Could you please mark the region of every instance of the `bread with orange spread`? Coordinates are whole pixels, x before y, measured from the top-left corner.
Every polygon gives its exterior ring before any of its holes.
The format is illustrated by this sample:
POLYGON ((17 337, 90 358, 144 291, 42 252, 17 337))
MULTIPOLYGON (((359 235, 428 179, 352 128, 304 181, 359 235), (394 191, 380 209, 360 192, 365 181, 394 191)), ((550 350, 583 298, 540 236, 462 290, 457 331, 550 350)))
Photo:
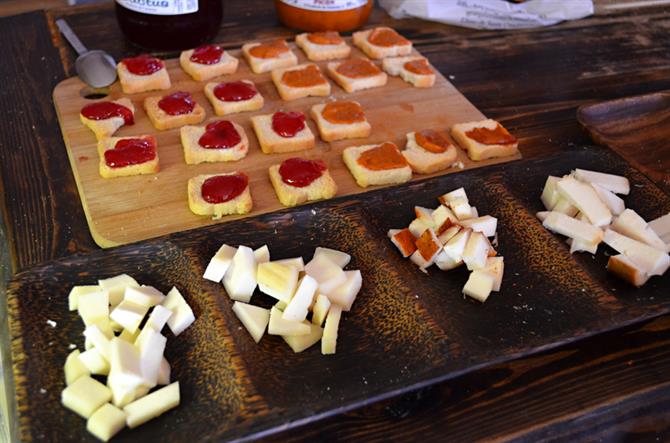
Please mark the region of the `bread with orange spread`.
POLYGON ((321 61, 348 58, 351 52, 351 47, 341 38, 337 32, 327 32, 323 33, 303 33, 296 36, 295 39, 296 45, 304 51, 310 61, 321 61), (323 43, 316 43, 312 40, 322 39, 323 43))
POLYGON ((518 154, 518 142, 515 137, 511 136, 507 130, 495 120, 488 119, 482 121, 463 123, 454 125, 451 130, 451 134, 454 139, 461 147, 467 151, 469 158, 475 161, 479 161, 497 157, 509 156, 518 154), (482 143, 470 137, 469 132, 478 130, 499 131, 504 135, 508 136, 509 143, 482 143))
POLYGON ((222 53, 219 61, 212 64, 203 64, 190 60, 195 50, 193 49, 182 51, 179 59, 182 69, 196 81, 205 81, 218 76, 232 74, 236 72, 239 64, 239 60, 231 55, 226 50, 222 53))
POLYGON ((387 27, 379 27, 377 28, 354 32, 352 36, 354 44, 364 52, 368 56, 375 59, 408 55, 412 52, 412 43, 408 40, 398 34, 394 29, 387 27), (377 41, 379 39, 383 41, 377 41))
MULTIPOLYGON (((428 174, 449 168, 456 160, 457 156, 457 148, 447 141, 446 149, 442 152, 432 152, 421 146, 417 141, 416 136, 416 132, 411 132, 406 135, 407 139, 406 149, 401 152, 415 173, 428 174)), ((437 151, 437 148, 446 148, 440 144, 432 148, 437 151)))
POLYGON ((395 76, 399 76, 405 81, 418 88, 428 88, 434 85, 436 78, 435 70, 429 64, 426 58, 419 56, 408 56, 406 57, 393 57, 385 58, 382 63, 382 68, 390 75, 395 76))
POLYGON ((206 127, 196 126, 183 126, 180 131, 180 136, 181 142, 184 152, 184 156, 186 164, 197 164, 205 162, 227 162, 240 160, 248 154, 249 144, 248 138, 243 128, 234 122, 230 122, 234 129, 238 134, 240 138, 240 142, 231 147, 221 148, 206 148, 201 145, 200 141, 206 131, 206 127))
POLYGON ((329 199, 335 196, 337 192, 337 186, 328 169, 322 172, 321 176, 308 185, 303 187, 292 186, 284 181, 280 173, 281 164, 273 165, 269 168, 269 177, 275 191, 280 202, 285 206, 292 207, 310 201, 329 199))
MULTIPOLYGON (((311 109, 311 115, 317 125, 321 139, 328 142, 345 139, 360 138, 364 138, 369 136, 371 132, 371 126, 363 112, 361 121, 355 121, 344 123, 339 123, 330 121, 324 117, 324 111, 327 106, 336 106, 339 102, 330 102, 314 105, 311 109)), ((359 102, 352 102, 361 110, 359 102)))
POLYGON ((205 95, 210 102, 217 116, 223 116, 236 113, 260 110, 264 105, 264 98, 256 88, 253 82, 249 80, 239 80, 249 85, 257 91, 256 95, 247 100, 235 101, 225 101, 218 98, 215 94, 215 88, 222 83, 213 82, 207 83, 204 89, 205 95))
POLYGON ((315 147, 315 138, 306 122, 303 128, 293 136, 289 137, 284 137, 278 134, 273 128, 273 114, 267 115, 258 115, 251 118, 252 125, 262 150, 266 154, 291 152, 309 149, 315 147))
POLYGON ((411 179, 412 175, 412 171, 409 165, 394 144, 389 142, 386 142, 381 145, 370 145, 358 146, 346 148, 343 152, 343 158, 344 162, 360 187, 366 187, 372 185, 384 185, 405 183, 411 179), (360 160, 365 153, 388 143, 393 147, 396 152, 393 154, 400 157, 396 163, 392 168, 377 169, 371 169, 362 164, 360 160))
MULTIPOLYGON (((97 120, 86 118, 80 111, 80 121, 94 133, 97 140, 99 140, 112 135, 125 124, 124 118, 120 116, 115 116, 101 120, 97 120)), ((125 107, 129 109, 134 117, 135 109, 131 101, 127 98, 121 98, 112 102, 125 107)))
POLYGON ((283 100, 289 101, 311 96, 328 96, 331 91, 331 86, 317 65, 312 63, 308 63, 286 68, 281 68, 273 70, 271 74, 271 78, 283 100))
POLYGON ((203 198, 202 193, 202 184, 209 178, 225 175, 235 175, 240 173, 236 171, 229 173, 199 175, 191 178, 188 182, 188 202, 190 210, 197 215, 211 215, 213 219, 218 219, 225 215, 246 214, 250 212, 253 206, 253 202, 248 182, 245 189, 236 197, 228 201, 221 203, 210 203, 203 198))
POLYGON ((248 43, 242 46, 242 51, 244 56, 254 73, 258 74, 271 71, 275 69, 288 67, 297 65, 298 61, 297 57, 283 40, 276 40, 276 41, 265 43, 256 42, 248 43), (261 46, 269 48, 266 52, 267 57, 259 57, 254 54, 254 48, 261 46))
POLYGON ((156 129, 161 130, 165 130, 179 127, 190 124, 197 124, 201 122, 205 119, 206 115, 204 108, 193 100, 194 106, 191 112, 175 115, 170 115, 159 106, 159 102, 164 98, 160 96, 152 96, 145 99, 143 104, 148 118, 156 129))
POLYGON ((134 136, 132 137, 109 137, 98 141, 97 148, 100 159, 99 166, 99 173, 104 178, 109 178, 158 173, 160 169, 156 139, 152 136, 134 136), (153 148, 154 156, 150 160, 135 164, 130 164, 125 166, 113 167, 107 163, 105 153, 108 151, 114 151, 118 142, 132 139, 146 139, 149 143, 153 144, 153 148))
POLYGON ((388 77, 387 74, 377 67, 374 63, 367 59, 359 58, 347 59, 349 60, 328 63, 327 67, 328 73, 332 79, 348 93, 366 89, 384 86, 387 82, 388 77), (367 70, 367 75, 353 77, 342 73, 342 69, 355 63, 359 64, 367 70))
POLYGON ((167 69, 163 65, 159 70, 148 75, 138 75, 130 72, 123 61, 117 63, 117 71, 122 90, 126 94, 131 94, 156 90, 164 90, 171 88, 171 81, 167 69))

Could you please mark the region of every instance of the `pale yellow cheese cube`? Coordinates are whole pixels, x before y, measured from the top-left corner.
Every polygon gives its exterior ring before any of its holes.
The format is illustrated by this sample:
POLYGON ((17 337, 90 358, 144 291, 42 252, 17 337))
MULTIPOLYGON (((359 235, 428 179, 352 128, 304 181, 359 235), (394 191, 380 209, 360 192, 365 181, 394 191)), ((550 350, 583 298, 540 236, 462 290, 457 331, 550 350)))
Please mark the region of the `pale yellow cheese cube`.
POLYGON ((65 377, 67 385, 70 385, 80 377, 85 375, 89 375, 91 374, 87 367, 82 364, 79 358, 80 352, 78 349, 74 349, 68 356, 65 363, 64 368, 65 377))
POLYGON ((128 342, 132 344, 135 342, 141 331, 142 330, 138 329, 134 332, 132 333, 125 329, 124 328, 121 334, 117 337, 128 342))
POLYGON ((81 376, 62 391, 61 400, 63 405, 85 418, 89 418, 93 413, 96 410, 111 399, 112 394, 109 388, 89 376, 81 376))
POLYGON ((81 363, 89 370, 91 374, 101 375, 105 375, 109 374, 110 367, 108 361, 100 354, 99 350, 95 348, 92 348, 82 353, 78 356, 81 363))
POLYGON ((270 253, 269 249, 267 245, 265 245, 255 250, 254 251, 254 255, 257 263, 266 263, 270 261, 270 253))
POLYGON ((342 308, 333 304, 330 308, 328 315, 327 315, 322 337, 321 342, 321 353, 325 355, 336 353, 336 349, 338 334, 339 323, 341 318, 342 308))
POLYGON ((177 336, 191 325, 195 321, 195 317, 193 311, 177 288, 173 287, 168 293, 166 298, 163 303, 162 306, 172 311, 172 315, 167 320, 168 326, 175 336, 177 336))
POLYGON ((315 279, 318 283, 320 293, 327 294, 345 282, 346 276, 342 268, 335 263, 325 254, 319 254, 314 256, 312 260, 305 266, 305 270, 306 274, 315 279))
POLYGON ((85 325, 95 324, 98 320, 109 317, 109 295, 107 291, 103 290, 101 291, 78 295, 78 312, 84 322, 85 325))
POLYGON ((310 333, 310 327, 306 324, 302 322, 283 319, 283 312, 274 306, 270 312, 270 316, 268 328, 268 333, 272 335, 306 335, 310 333))
POLYGON ((128 300, 123 300, 118 304, 110 314, 110 318, 120 324, 131 333, 134 333, 138 328, 142 320, 148 311, 148 307, 136 303, 128 300))
POLYGON ((471 274, 463 289, 464 294, 481 302, 485 302, 490 294, 495 284, 495 277, 490 273, 484 270, 474 270, 471 274))
POLYGON ((149 308, 161 304, 165 298, 165 295, 154 287, 143 285, 139 287, 127 287, 124 294, 124 299, 149 308))
POLYGON ((310 347, 316 343, 321 339, 323 333, 323 329, 319 326, 305 321, 305 324, 309 325, 310 329, 310 333, 306 335, 296 336, 281 336, 284 340, 291 348, 295 353, 299 353, 310 347))
POLYGON ((126 414, 120 409, 109 403, 107 403, 94 412, 89 418, 87 422, 87 430, 96 437, 104 442, 108 441, 121 430, 125 427, 126 419, 126 414))
POLYGON ((260 263, 257 268, 257 280, 259 289, 264 293, 278 300, 288 302, 297 288, 299 271, 296 267, 272 262, 265 263, 260 263))
POLYGON ((328 296, 329 300, 334 304, 336 304, 342 307, 344 311, 350 311, 351 308, 362 286, 362 273, 358 270, 345 271, 346 278, 345 282, 333 290, 328 296))
POLYGON ((341 268, 343 268, 348 265, 351 259, 350 255, 341 251, 323 247, 316 247, 314 254, 314 258, 320 255, 324 255, 341 268))
POLYGON ((171 368, 169 363, 165 357, 163 357, 159 369, 157 381, 157 385, 169 385, 170 381, 171 368))
POLYGON ((331 305, 331 303, 328 297, 322 294, 320 294, 316 297, 316 301, 313 307, 312 323, 319 326, 323 324, 331 305))
POLYGON ((126 414, 126 422, 129 428, 134 428, 154 418, 179 405, 180 399, 179 382, 174 382, 125 406, 123 409, 126 414))
POLYGON ((78 309, 78 300, 79 296, 101 291, 99 285, 84 285, 82 286, 74 286, 71 290, 68 297, 69 308, 70 312, 78 309))
POLYGON ((124 296, 125 291, 127 287, 139 287, 138 281, 126 274, 121 274, 110 278, 99 280, 98 283, 101 288, 102 289, 107 291, 109 295, 109 301, 112 306, 115 306, 121 302, 124 296))
POLYGON ((241 302, 235 301, 232 308, 233 311, 257 344, 260 341, 268 324, 270 315, 270 311, 266 309, 241 302))

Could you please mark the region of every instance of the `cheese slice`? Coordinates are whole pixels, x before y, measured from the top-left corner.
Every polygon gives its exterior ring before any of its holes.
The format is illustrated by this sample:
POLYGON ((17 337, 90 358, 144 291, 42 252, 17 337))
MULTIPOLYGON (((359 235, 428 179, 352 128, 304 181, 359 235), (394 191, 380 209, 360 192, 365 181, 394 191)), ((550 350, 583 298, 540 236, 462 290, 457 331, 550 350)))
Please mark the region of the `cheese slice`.
POLYGON ((320 294, 316 297, 316 301, 313 307, 312 323, 318 326, 322 325, 326 317, 331 305, 331 303, 328 297, 322 294, 320 294))
POLYGON ((126 414, 126 422, 129 428, 134 428, 154 418, 179 405, 180 401, 179 382, 174 382, 125 406, 123 409, 126 414))
POLYGON ((120 409, 109 403, 106 403, 92 414, 88 419, 86 429, 92 434, 99 439, 105 442, 108 441, 121 430, 125 427, 126 421, 126 414, 120 409))
POLYGON ((305 266, 305 273, 316 280, 319 286, 319 292, 322 293, 327 294, 340 285, 347 279, 342 268, 335 263, 325 254, 314 255, 313 259, 305 266))
POLYGON ((321 340, 321 352, 325 355, 334 354, 336 351, 339 324, 341 317, 342 309, 336 305, 332 305, 327 316, 321 340))
POLYGON ((285 265, 294 267, 300 272, 304 271, 304 261, 302 257, 293 257, 295 258, 291 258, 276 260, 274 260, 273 263, 285 265))
POLYGON ((98 283, 101 289, 108 292, 109 302, 112 306, 115 306, 121 302, 127 287, 139 287, 139 283, 132 277, 126 274, 121 274, 110 278, 99 280, 98 283))
POLYGON ((649 222, 649 226, 666 244, 670 244, 670 213, 667 214, 649 222))
POLYGON ((602 241, 603 235, 602 230, 590 224, 573 218, 557 212, 552 211, 546 218, 543 223, 544 227, 552 231, 562 235, 589 243, 598 243, 602 241))
POLYGON ((177 288, 173 287, 168 293, 162 305, 164 307, 172 311, 172 315, 167 320, 168 326, 175 336, 179 335, 195 321, 195 316, 191 308, 177 288))
POLYGON ((257 280, 259 288, 262 292, 278 300, 288 302, 297 288, 299 272, 297 268, 293 266, 272 262, 260 263, 257 268, 257 280))
POLYGON ((362 286, 362 275, 360 270, 351 270, 349 271, 345 271, 346 281, 341 285, 336 288, 329 294, 327 296, 331 303, 339 305, 345 311, 350 311, 351 308, 362 286))
POLYGON ((607 189, 601 186, 596 183, 592 183, 592 187, 596 192, 598 196, 606 205, 612 214, 617 215, 621 214, 625 209, 625 204, 623 200, 615 194, 607 189))
POLYGON ((594 243, 586 242, 582 240, 576 240, 568 237, 567 242, 570 246, 570 253, 572 254, 576 252, 588 252, 594 255, 596 254, 599 243, 594 243))
POLYGON ((252 337, 257 344, 261 339, 269 322, 270 310, 266 309, 241 302, 235 301, 232 308, 233 311, 252 337))
POLYGON ((443 251, 455 262, 462 261, 463 257, 463 253, 469 238, 473 230, 466 228, 462 229, 443 246, 443 251))
POLYGON ((289 320, 283 319, 283 312, 276 307, 271 307, 268 328, 268 334, 273 335, 306 335, 310 333, 311 328, 303 322, 289 320))
POLYGON ((425 230, 430 229, 434 229, 434 224, 433 226, 432 220, 429 222, 423 219, 417 218, 412 221, 408 227, 413 236, 418 238, 422 235, 425 230))
POLYGON ((257 265, 254 253, 251 248, 244 246, 240 246, 237 250, 228 269, 223 278, 223 285, 229 297, 234 300, 245 302, 249 302, 257 285, 257 276, 256 271, 257 265))
POLYGON ((305 275, 301 280, 297 289, 294 295, 290 300, 283 312, 282 319, 293 321, 297 321, 301 322, 305 320, 309 309, 316 294, 317 289, 319 285, 316 280, 309 275, 305 275))
POLYGON ((462 226, 471 228, 475 232, 479 232, 483 233, 487 237, 494 237, 497 229, 497 218, 487 215, 484 216, 470 219, 462 220, 460 223, 462 226))
POLYGON ((124 299, 149 308, 161 304, 166 296, 154 287, 143 285, 139 287, 127 287, 124 295, 124 299))
POLYGON ((447 220, 451 220, 451 222, 456 223, 458 222, 458 219, 452 211, 446 206, 440 205, 439 207, 432 211, 431 215, 435 229, 439 229, 447 220))
POLYGON ((416 218, 424 221, 430 225, 430 227, 434 228, 435 227, 433 219, 432 214, 433 211, 431 209, 419 206, 415 206, 414 209, 416 217, 416 218))
POLYGON ((461 198, 456 198, 448 202, 450 208, 454 214, 459 220, 463 220, 471 218, 474 218, 475 215, 472 208, 469 204, 467 199, 461 198))
POLYGON ((541 199, 547 211, 551 211, 555 207, 558 200, 559 196, 558 190, 556 189, 556 185, 561 178, 554 176, 548 176, 544 186, 543 191, 541 195, 541 199))
POLYGON ((68 356, 65 363, 64 368, 65 377, 67 386, 75 381, 82 376, 91 374, 87 367, 83 365, 79 358, 80 352, 78 349, 74 349, 68 356))
POLYGON ((473 232, 470 236, 462 255, 463 262, 464 262, 469 270, 481 269, 485 266, 488 256, 490 245, 485 235, 480 232, 473 232))
POLYGON ((583 182, 594 184, 594 183, 614 193, 619 194, 628 195, 630 191, 630 185, 628 179, 625 177, 595 171, 580 169, 575 169, 574 174, 575 178, 583 182))
POLYGON ((228 245, 223 244, 211 259, 202 278, 218 283, 222 280, 224 276, 231 264, 237 249, 228 245))
POLYGON ((320 326, 306 322, 305 323, 310 327, 310 331, 308 334, 299 336, 281 336, 284 340, 295 353, 299 353, 310 347, 316 343, 320 340, 323 334, 323 330, 320 326))
POLYGON ((102 289, 97 285, 87 285, 83 286, 74 286, 71 290, 68 297, 68 306, 70 311, 78 310, 78 299, 80 295, 83 295, 98 292, 102 289))
POLYGON ((621 254, 623 254, 634 263, 636 266, 649 275, 662 275, 670 266, 670 256, 666 253, 633 239, 616 232, 610 229, 606 229, 604 237, 604 242, 621 254))
POLYGON ((536 217, 541 221, 544 222, 549 215, 550 215, 552 211, 540 211, 536 213, 536 217))
POLYGON ((463 187, 461 187, 449 192, 442 195, 438 199, 443 205, 447 205, 450 202, 458 198, 463 199, 467 202, 468 198, 466 192, 463 187))
POLYGON ((350 263, 351 259, 351 255, 341 251, 333 249, 322 247, 317 247, 314 253, 314 257, 320 255, 324 255, 341 268, 346 267, 350 263))
POLYGON ((607 266, 608 270, 624 280, 637 287, 640 287, 648 281, 649 277, 646 273, 631 260, 622 254, 614 256, 610 256, 607 266))
POLYGON ((111 398, 111 391, 103 384, 89 376, 81 376, 62 391, 61 400, 63 405, 85 418, 89 417, 101 406, 108 402, 111 398))
POLYGON ((265 245, 255 250, 254 251, 254 255, 257 263, 266 263, 270 261, 270 253, 269 249, 267 245, 265 245))
POLYGON ((614 220, 611 226, 611 229, 633 239, 637 240, 662 251, 667 253, 667 246, 665 243, 647 223, 644 219, 631 209, 626 209, 621 215, 614 220))
POLYGON ((609 225, 612 220, 612 214, 604 203, 600 199, 595 191, 592 187, 573 178, 568 176, 560 180, 557 184, 557 188, 561 196, 565 198, 581 212, 587 216, 591 223, 598 227, 609 225))
POLYGON ((105 289, 100 291, 94 292, 79 295, 78 300, 78 312, 82 319, 85 325, 95 324, 97 322, 101 319, 109 317, 109 294, 105 289))
POLYGON ((556 204, 552 210, 552 211, 562 213, 570 217, 574 217, 579 211, 576 207, 571 204, 569 200, 559 194, 559 197, 556 204))

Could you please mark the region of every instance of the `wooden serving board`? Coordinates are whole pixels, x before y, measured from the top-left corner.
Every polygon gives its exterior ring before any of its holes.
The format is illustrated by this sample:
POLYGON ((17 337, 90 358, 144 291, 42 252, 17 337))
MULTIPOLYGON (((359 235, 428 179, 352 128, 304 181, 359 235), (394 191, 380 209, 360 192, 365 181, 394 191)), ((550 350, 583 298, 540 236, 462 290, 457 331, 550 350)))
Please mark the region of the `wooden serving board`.
MULTIPOLYGON (((332 99, 327 97, 313 97, 287 102, 281 100, 268 73, 253 74, 238 50, 229 52, 241 60, 237 73, 216 80, 251 79, 267 102, 262 110, 232 115, 225 117, 241 125, 249 135, 250 149, 247 157, 237 162, 186 165, 177 129, 158 132, 149 122, 142 105, 144 98, 181 90, 189 91, 207 113, 207 122, 218 118, 202 91, 206 82, 197 82, 180 69, 177 59, 166 60, 173 86, 170 90, 129 95, 136 109, 136 125, 121 128, 115 135, 122 136, 153 134, 157 137, 161 172, 151 175, 105 179, 99 175, 95 135, 79 122, 79 111, 91 101, 83 97, 89 91, 78 78, 70 78, 56 86, 53 97, 72 168, 93 238, 101 247, 110 247, 231 220, 240 216, 229 216, 219 220, 193 214, 187 206, 187 180, 196 175, 242 170, 249 175, 254 207, 249 216, 283 209, 274 192, 267 173, 268 167, 291 157, 320 158, 326 162, 338 186, 338 197, 372 190, 358 187, 342 160, 341 153, 345 147, 393 140, 400 148, 404 147, 406 133, 426 128, 446 130, 456 123, 483 119, 483 115, 439 73, 435 86, 427 89, 414 88, 399 78, 390 77, 387 86, 348 94, 332 81, 332 97, 354 99, 362 104, 373 129, 370 138, 327 143, 320 140, 315 124, 308 117, 308 125, 318 140, 315 149, 293 153, 267 155, 262 153, 251 126, 250 117, 259 114, 270 114, 280 109, 303 111, 307 116, 312 105, 332 99)), ((466 169, 518 159, 521 155, 481 162, 471 162, 459 148, 459 159, 466 169)), ((124 97, 118 82, 111 86, 108 99, 124 97)), ((301 64, 308 61, 300 49, 292 46, 301 64)), ((433 175, 441 175, 461 170, 453 168, 433 175)), ((325 74, 326 62, 318 62, 325 74)), ((354 49, 351 56, 364 56, 354 49)), ((415 180, 424 177, 415 174, 415 180)))

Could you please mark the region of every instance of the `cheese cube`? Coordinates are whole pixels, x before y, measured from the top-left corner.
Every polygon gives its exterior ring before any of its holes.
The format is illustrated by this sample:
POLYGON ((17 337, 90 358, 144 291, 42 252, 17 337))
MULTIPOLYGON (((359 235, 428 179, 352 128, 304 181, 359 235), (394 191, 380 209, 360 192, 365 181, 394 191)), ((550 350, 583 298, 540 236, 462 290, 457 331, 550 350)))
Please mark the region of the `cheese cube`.
POLYGON ((497 256, 495 257, 488 257, 485 266, 482 270, 487 272, 494 276, 494 283, 491 291, 499 292, 501 287, 502 280, 504 272, 504 258, 501 256, 497 256))
POLYGON ((606 205, 612 214, 617 215, 621 214, 625 209, 625 204, 623 200, 615 194, 608 190, 593 182, 592 186, 598 196, 606 205))
POLYGON ((93 293, 98 292, 102 289, 97 285, 87 285, 83 286, 74 286, 71 290, 68 296, 68 302, 69 310, 73 311, 78 309, 78 297, 81 295, 93 293))
POLYGON ((438 268, 444 271, 447 271, 458 267, 463 264, 463 259, 455 260, 446 253, 443 249, 435 258, 435 263, 438 268))
POLYGON ((143 285, 139 287, 127 287, 123 299, 149 308, 161 304, 166 296, 154 287, 143 285))
POLYGON ((301 280, 299 285, 294 295, 290 300, 283 312, 283 319, 293 321, 304 321, 306 317, 318 287, 317 281, 309 275, 305 275, 301 280))
POLYGON ((267 245, 265 245, 255 250, 254 251, 254 256, 257 263, 265 263, 270 261, 270 253, 269 249, 267 245))
POLYGON ((170 383, 170 378, 171 368, 169 363, 165 357, 163 357, 159 369, 157 381, 157 385, 166 385, 170 383))
POLYGON ((487 260, 490 247, 490 244, 484 234, 478 232, 474 232, 470 235, 462 256, 463 261, 469 270, 481 269, 485 266, 487 260))
POLYGON ((411 261, 418 265, 421 269, 425 269, 434 263, 435 258, 442 248, 442 244, 437 237, 433 229, 427 229, 415 242, 417 249, 410 258, 411 261))
POLYGON ((474 218, 461 221, 460 224, 465 227, 471 228, 475 232, 479 232, 483 233, 487 237, 494 237, 497 229, 497 218, 490 216, 486 215, 481 217, 474 218))
POLYGON ((270 310, 237 301, 235 301, 232 308, 233 311, 257 344, 260 341, 268 325, 270 314, 270 310))
POLYGON ((663 252, 667 252, 667 247, 665 243, 654 231, 643 218, 634 211, 630 209, 626 209, 612 222, 611 229, 633 239, 640 241, 663 252))
POLYGON ((264 293, 279 300, 288 302, 297 288, 299 271, 296 267, 275 263, 277 262, 266 262, 258 265, 257 270, 257 282, 260 290, 264 293))
POLYGON ((162 305, 164 307, 172 311, 172 315, 168 318, 167 322, 168 326, 174 335, 177 336, 187 328, 196 320, 192 310, 176 287, 173 287, 168 293, 162 305))
POLYGON ((310 347, 316 343, 321 339, 323 333, 323 329, 319 326, 314 324, 310 324, 309 322, 305 322, 310 328, 310 333, 305 335, 297 336, 281 336, 284 340, 291 348, 295 353, 299 353, 310 347))
POLYGON ((646 273, 631 260, 622 254, 614 256, 610 256, 606 269, 631 284, 637 287, 640 287, 648 281, 649 277, 646 273))
POLYGON ((98 283, 101 289, 109 292, 109 303, 113 306, 115 306, 121 302, 127 287, 139 287, 138 281, 126 274, 122 274, 110 278, 99 280, 98 283))
POLYGON ((321 254, 319 255, 315 255, 311 261, 305 266, 305 270, 306 274, 315 279, 319 286, 319 292, 322 293, 327 294, 340 285, 347 279, 341 267, 336 264, 325 255, 321 254))
POLYGON ((595 191, 592 187, 573 178, 568 176, 560 180, 557 184, 557 188, 561 196, 565 198, 581 212, 585 214, 591 223, 598 227, 609 225, 612 220, 612 214, 604 203, 600 199, 595 191))
POLYGON ((290 258, 278 260, 273 261, 274 263, 279 264, 295 267, 299 272, 304 271, 304 262, 302 257, 293 257, 295 258, 290 258))
POLYGON ((203 278, 217 283, 221 282, 228 269, 237 250, 236 248, 223 244, 211 259, 203 275, 203 278))
POLYGON ((105 290, 101 290, 101 291, 78 295, 78 312, 82 319, 85 325, 93 324, 103 318, 107 318, 109 315, 109 293, 105 290))
POLYGON ((556 204, 552 210, 554 212, 558 212, 566 215, 570 217, 574 217, 579 211, 576 207, 571 204, 570 201, 563 197, 559 193, 559 197, 556 204))
POLYGON ((141 331, 142 330, 138 329, 134 332, 132 333, 125 329, 124 329, 118 337, 119 338, 126 341, 130 343, 135 343, 136 339, 139 335, 141 331))
POLYGON ((414 209, 416 217, 416 218, 424 221, 429 224, 431 228, 435 227, 432 215, 432 211, 431 209, 419 206, 415 206, 414 209))
POLYGON ((82 364, 86 367, 91 374, 102 375, 108 375, 110 370, 109 362, 100 354, 99 350, 95 348, 90 348, 92 349, 87 350, 79 355, 79 359, 82 364))
POLYGON ((625 255, 638 267, 647 274, 651 276, 656 275, 662 275, 670 266, 670 256, 666 253, 658 250, 646 244, 620 234, 610 229, 606 229, 603 241, 618 252, 625 255))
MULTIPOLYGON (((114 385, 127 387, 131 387, 133 390, 141 384, 144 384, 145 380, 142 372, 139 348, 117 337, 111 341, 111 352, 109 382, 108 383, 114 392, 114 385)), ((118 405, 115 397, 114 404, 118 405)), ((159 334, 154 331, 149 328, 155 334, 159 334)))
POLYGON ((441 205, 431 213, 432 220, 433 218, 433 223, 436 228, 437 229, 445 224, 445 222, 450 221, 454 224, 458 223, 458 219, 454 213, 446 206, 441 205))
POLYGON ((86 366, 85 367, 79 358, 80 352, 78 349, 74 349, 67 357, 65 362, 64 369, 66 384, 69 385, 75 381, 80 377, 86 375, 90 375, 91 373, 86 366))
POLYGON ((348 265, 351 259, 350 255, 341 251, 323 247, 317 247, 314 253, 314 257, 320 255, 324 255, 328 258, 334 263, 341 268, 343 268, 348 265))
POLYGON ((448 228, 442 232, 440 234, 438 231, 438 239, 442 245, 446 245, 451 238, 452 238, 461 230, 461 226, 459 225, 453 225, 448 228))
POLYGON ((438 199, 443 205, 447 205, 450 202, 458 198, 463 199, 467 202, 468 198, 464 189, 462 187, 442 195, 438 199))
POLYGON ((586 242, 582 240, 578 240, 569 238, 568 237, 567 242, 570 246, 570 253, 572 254, 576 252, 585 251, 583 252, 588 252, 594 255, 596 254, 599 243, 594 243, 586 242))
POLYGON ((543 222, 543 226, 548 229, 559 234, 567 236, 571 238, 581 240, 587 243, 594 243, 598 244, 603 239, 603 232, 598 228, 586 222, 581 221, 557 212, 552 211, 543 222))
POLYGON ((472 206, 471 209, 471 216, 468 218, 478 218, 479 216, 479 215, 478 211, 476 207, 472 206))
POLYGON ((104 442, 108 441, 121 430, 125 427, 126 421, 126 415, 123 411, 109 403, 106 403, 92 414, 88 419, 87 424, 87 430, 96 437, 104 442))
POLYGON ((619 194, 628 195, 630 191, 630 185, 627 178, 621 176, 581 169, 576 169, 573 173, 576 179, 587 183, 596 184, 614 193, 619 194))
POLYGON ((411 232, 408 228, 400 230, 389 230, 388 234, 391 241, 398 249, 401 253, 404 258, 406 258, 416 251, 416 246, 415 244, 416 238, 411 232))
POLYGON ((336 350, 339 324, 341 318, 342 308, 336 305, 332 305, 327 316, 321 340, 321 351, 323 355, 335 354, 336 350))
POLYGON ((122 300, 114 309, 110 314, 110 318, 122 325, 126 329, 131 333, 134 333, 138 328, 141 322, 148 311, 148 307, 126 300, 122 300))
POLYGON ((541 221, 544 222, 549 215, 550 215, 552 211, 541 211, 536 213, 536 217, 541 221))
POLYGON ((108 402, 111 398, 111 391, 106 386, 87 375, 80 377, 62 391, 61 400, 63 405, 85 418, 89 418, 99 407, 108 402))
POLYGON ((253 250, 245 246, 240 246, 234 256, 231 264, 223 279, 224 288, 231 299, 248 303, 257 285, 256 274, 256 270, 257 266, 253 250))
POLYGON ((125 406, 123 409, 126 414, 126 422, 129 428, 134 428, 154 418, 179 405, 180 399, 179 382, 174 382, 125 406))
POLYGON ((281 311, 283 312, 287 305, 287 302, 282 301, 278 301, 274 306, 275 307, 281 311))
POLYGON ((541 195, 541 199, 547 211, 551 211, 555 207, 559 197, 559 194, 556 188, 556 184, 561 178, 553 176, 548 176, 544 186, 543 191, 541 195))
MULTIPOLYGON (((149 387, 156 386, 160 366, 162 362, 167 340, 164 336, 150 327, 144 327, 135 344, 139 352, 140 367, 143 380, 142 384, 149 387)), ((114 366, 112 363, 112 370, 114 370, 114 366)))
POLYGON ((268 333, 272 335, 307 335, 310 331, 310 327, 303 322, 287 320, 283 318, 283 312, 276 307, 272 307, 270 311, 270 317, 268 327, 268 333))
POLYGON ((346 280, 343 284, 339 286, 329 294, 327 296, 331 303, 338 305, 345 311, 350 311, 351 308, 362 286, 362 275, 360 270, 351 270, 346 272, 345 270, 346 280))
POLYGON ((331 303, 328 297, 322 294, 320 294, 316 297, 316 301, 313 307, 312 323, 318 326, 322 325, 330 308, 331 303))
POLYGON ((467 243, 472 232, 472 230, 468 228, 462 229, 443 246, 444 251, 454 262, 458 262, 462 261, 464 251, 467 243))
POLYGON ((473 213, 472 208, 469 204, 467 199, 461 198, 455 198, 448 203, 450 208, 458 219, 459 220, 463 220, 473 218, 473 213))
POLYGON ((670 213, 667 214, 649 222, 648 224, 651 229, 662 239, 663 239, 666 244, 670 244, 670 213))
POLYGON ((153 309, 146 323, 145 328, 148 326, 160 333, 169 319, 173 314, 171 310, 166 308, 161 305, 156 305, 153 309))
POLYGON ((112 331, 116 333, 121 332, 124 330, 123 326, 112 320, 109 320, 109 324, 112 331))
POLYGON ((481 302, 485 302, 493 289, 495 282, 495 277, 490 273, 484 270, 475 270, 470 275, 468 280, 463 288, 463 292, 464 294, 481 302))
POLYGON ((104 334, 100 330, 97 325, 92 325, 87 327, 84 332, 85 337, 89 340, 106 360, 110 361, 111 354, 110 339, 104 334))
POLYGON ((425 220, 417 218, 411 222, 408 228, 412 235, 417 238, 421 236, 425 230, 434 228, 432 221, 428 222, 425 220))

